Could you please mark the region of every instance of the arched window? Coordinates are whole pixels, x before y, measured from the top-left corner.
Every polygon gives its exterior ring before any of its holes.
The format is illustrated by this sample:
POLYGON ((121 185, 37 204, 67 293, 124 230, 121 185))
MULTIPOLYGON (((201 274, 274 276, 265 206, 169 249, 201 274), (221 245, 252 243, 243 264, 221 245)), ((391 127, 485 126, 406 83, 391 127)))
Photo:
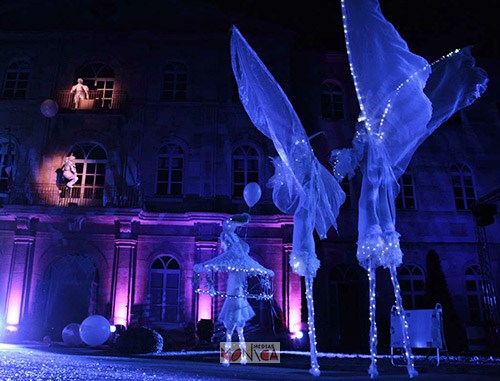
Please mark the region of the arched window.
POLYGON ((407 169, 399 179, 398 181, 400 189, 400 191, 396 199, 396 207, 400 209, 416 209, 416 203, 415 196, 414 183, 413 176, 410 169, 407 169))
POLYGON ((77 175, 79 179, 73 188, 64 190, 61 194, 61 198, 69 199, 68 201, 77 203, 79 205, 102 205, 104 190, 107 159, 106 153, 102 147, 95 143, 81 143, 72 147, 68 154, 74 153, 75 159, 77 175))
POLYGON ((452 166, 450 170, 455 202, 457 210, 469 210, 476 200, 476 196, 471 169, 463 163, 459 163, 452 166))
POLYGON ((344 118, 344 95, 342 90, 335 82, 327 81, 322 84, 321 102, 322 119, 337 120, 344 118))
POLYGON ((13 175, 15 152, 15 148, 13 143, 11 139, 5 138, 1 138, 0 141, 0 192, 7 192, 11 190, 13 183, 13 175))
POLYGON ((475 323, 483 321, 484 317, 483 298, 483 285, 480 267, 477 265, 472 265, 466 269, 465 274, 465 278, 467 299, 469 310, 469 315, 470 321, 475 323))
POLYGON ((404 308, 409 309, 416 309, 423 308, 424 304, 425 282, 425 276, 423 271, 419 266, 411 265, 407 265, 405 266, 401 266, 398 271, 398 278, 400 285, 404 308))
POLYGON ((183 177, 184 153, 183 148, 176 144, 167 144, 160 148, 158 157, 157 174, 157 186, 156 193, 159 195, 182 195, 183 189, 183 177))
POLYGON ((166 255, 158 258, 154 261, 150 269, 149 280, 149 318, 151 322, 178 322, 180 319, 180 267, 178 262, 171 256, 166 255))
POLYGON ((243 145, 234 149, 232 157, 232 165, 233 181, 232 194, 236 197, 242 197, 245 185, 251 182, 259 183, 259 166, 260 158, 256 149, 248 145, 243 145))
POLYGON ((177 62, 171 62, 166 65, 164 72, 162 93, 160 99, 168 101, 183 101, 187 99, 188 78, 187 73, 187 68, 185 64, 177 62))
MULTIPOLYGON (((95 107, 108 108, 113 108, 113 94, 115 78, 115 74, 112 68, 102 63, 95 63, 84 66, 75 72, 75 83, 77 78, 81 78, 84 80, 84 84, 88 86, 91 93, 96 92, 95 99, 99 102, 95 107)), ((94 99, 94 96, 90 97, 94 99)))
POLYGON ((31 70, 30 64, 26 61, 20 60, 10 64, 6 70, 2 92, 2 96, 5 98, 26 98, 27 89, 31 70))

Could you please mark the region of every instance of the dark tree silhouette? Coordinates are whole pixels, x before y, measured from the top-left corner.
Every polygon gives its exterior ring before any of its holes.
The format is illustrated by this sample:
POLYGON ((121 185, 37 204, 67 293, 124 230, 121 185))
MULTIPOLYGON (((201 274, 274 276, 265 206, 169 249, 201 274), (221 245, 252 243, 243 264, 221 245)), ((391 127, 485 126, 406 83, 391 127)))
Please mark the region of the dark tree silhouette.
POLYGON ((434 308, 437 302, 442 305, 443 311, 443 322, 444 334, 448 349, 450 354, 459 354, 464 352, 467 348, 467 340, 464 327, 455 309, 445 276, 441 266, 440 258, 435 250, 430 250, 427 255, 426 260, 426 279, 424 300, 425 308, 434 308))

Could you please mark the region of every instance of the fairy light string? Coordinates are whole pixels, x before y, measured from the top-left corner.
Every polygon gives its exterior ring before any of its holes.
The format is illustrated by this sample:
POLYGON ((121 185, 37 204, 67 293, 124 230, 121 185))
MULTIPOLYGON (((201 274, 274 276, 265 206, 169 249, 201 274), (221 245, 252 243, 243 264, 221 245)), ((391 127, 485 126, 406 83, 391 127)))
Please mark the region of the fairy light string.
POLYGON ((315 316, 314 308, 313 289, 313 282, 314 278, 311 276, 305 276, 306 296, 307 305, 308 309, 308 329, 309 339, 310 345, 311 367, 309 371, 313 376, 320 376, 320 370, 317 358, 317 351, 316 346, 317 346, 315 326, 314 322, 315 316))
POLYGON ((377 361, 376 355, 377 353, 377 347, 378 339, 377 335, 376 316, 376 292, 375 269, 371 265, 371 260, 367 271, 369 283, 369 310, 370 332, 370 347, 371 363, 369 367, 368 371, 370 378, 374 378, 378 376, 377 361))
MULTIPOLYGON (((378 377, 377 360, 377 345, 378 341, 376 319, 376 278, 375 269, 379 266, 389 267, 394 291, 396 307, 403 331, 403 341, 408 371, 410 378, 418 374, 414 368, 413 358, 408 333, 408 326, 403 309, 400 288, 396 275, 396 259, 401 260, 402 254, 399 247, 399 237, 391 237, 387 239, 375 236, 362 237, 362 241, 358 242, 358 261, 367 269, 369 285, 369 308, 370 330, 370 350, 371 362, 368 372, 371 378, 378 377), (393 254, 392 263, 385 263, 390 261, 393 254)), ((430 70, 430 67, 460 51, 456 50, 442 57, 430 65, 426 65, 411 75, 398 85, 387 102, 376 130, 373 127, 373 122, 367 114, 360 88, 360 84, 354 68, 349 40, 350 40, 345 0, 341 0, 342 20, 347 52, 349 60, 349 66, 360 108, 359 123, 363 123, 365 129, 358 129, 355 136, 356 140, 363 140, 366 133, 366 138, 384 139, 382 128, 394 103, 394 99, 399 95, 404 86, 414 80, 423 71, 430 70)), ((341 175, 337 168, 338 158, 335 158, 333 163, 334 173, 338 171, 337 176, 341 175)))

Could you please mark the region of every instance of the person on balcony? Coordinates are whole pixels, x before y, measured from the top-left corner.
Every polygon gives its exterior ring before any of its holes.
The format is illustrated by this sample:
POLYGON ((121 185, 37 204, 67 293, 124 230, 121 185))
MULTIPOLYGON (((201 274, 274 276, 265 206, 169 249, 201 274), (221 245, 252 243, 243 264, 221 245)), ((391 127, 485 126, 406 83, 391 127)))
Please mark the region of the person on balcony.
POLYGON ((77 84, 71 87, 71 94, 74 94, 73 103, 74 101, 74 108, 77 109, 79 108, 80 100, 84 100, 89 98, 89 87, 83 84, 83 80, 82 78, 78 78, 77 80, 77 84))
POLYGON ((77 175, 76 166, 75 159, 76 161, 75 155, 74 157, 72 152, 70 156, 66 157, 63 162, 62 168, 64 178, 68 180, 67 184, 66 182, 66 187, 71 188, 74 186, 74 185, 79 179, 77 175))

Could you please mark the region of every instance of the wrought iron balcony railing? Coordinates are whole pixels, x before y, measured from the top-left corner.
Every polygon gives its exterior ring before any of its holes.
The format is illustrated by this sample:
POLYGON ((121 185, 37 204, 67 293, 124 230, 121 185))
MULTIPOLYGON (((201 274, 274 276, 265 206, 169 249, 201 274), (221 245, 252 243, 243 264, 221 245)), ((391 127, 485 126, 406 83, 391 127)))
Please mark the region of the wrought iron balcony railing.
MULTIPOLYGON (((126 91, 108 90, 89 90, 89 99, 84 100, 80 100, 78 110, 118 110, 124 108, 126 99, 126 91)), ((71 94, 70 90, 62 90, 54 93, 53 97, 60 109, 75 109, 74 98, 74 94, 71 94)))
POLYGON ((12 190, 8 193, 7 204, 20 205, 41 205, 64 206, 101 207, 117 207, 132 208, 141 207, 142 203, 142 193, 140 189, 129 187, 120 190, 116 187, 100 186, 75 186, 71 189, 66 187, 59 188, 56 184, 36 183, 32 183, 21 188, 14 186, 12 190))

